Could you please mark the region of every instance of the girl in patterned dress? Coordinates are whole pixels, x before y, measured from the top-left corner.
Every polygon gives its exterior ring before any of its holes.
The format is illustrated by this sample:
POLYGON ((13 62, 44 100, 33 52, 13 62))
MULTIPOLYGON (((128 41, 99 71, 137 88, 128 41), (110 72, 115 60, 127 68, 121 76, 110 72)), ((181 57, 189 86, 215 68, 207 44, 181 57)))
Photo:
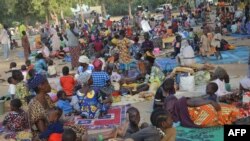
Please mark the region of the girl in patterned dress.
POLYGON ((5 127, 7 129, 11 131, 18 132, 16 131, 21 131, 25 129, 27 129, 28 125, 28 121, 26 113, 21 108, 22 104, 21 100, 17 99, 13 99, 10 104, 11 107, 11 111, 6 115, 4 119, 3 124, 5 127))

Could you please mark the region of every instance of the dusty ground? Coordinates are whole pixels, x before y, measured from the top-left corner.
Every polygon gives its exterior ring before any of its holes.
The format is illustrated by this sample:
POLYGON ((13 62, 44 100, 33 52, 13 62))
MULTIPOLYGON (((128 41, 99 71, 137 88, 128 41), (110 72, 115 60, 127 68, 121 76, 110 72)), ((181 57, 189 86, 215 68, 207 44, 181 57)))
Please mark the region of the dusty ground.
MULTIPOLYGON (((226 69, 230 75, 231 79, 231 83, 233 88, 238 88, 239 80, 246 75, 247 71, 247 64, 229 64, 225 65, 219 65, 226 69)), ((18 57, 18 53, 22 51, 22 48, 17 48, 11 51, 11 58, 8 62, 3 59, 3 55, 2 48, 0 48, 0 72, 1 78, 2 78, 6 80, 11 74, 6 74, 5 71, 7 71, 9 67, 9 63, 13 61, 17 63, 19 69, 24 63, 24 59, 18 57)), ((150 114, 152 110, 152 101, 148 101, 144 102, 138 103, 131 105, 136 107, 140 110, 141 114, 142 121, 145 122, 143 121, 149 122, 150 114)), ((244 45, 246 46, 250 44, 250 40, 249 39, 239 40, 235 40, 231 38, 225 37, 228 41, 235 44, 236 45, 244 45)), ((8 84, 7 82, 4 82, 0 83, 0 89, 1 91, 0 96, 6 95, 7 93, 8 88, 8 84)), ((58 69, 57 67, 58 72, 61 72, 61 69, 63 65, 58 65, 58 69)), ((54 62, 57 64, 61 64, 61 61, 57 60, 54 62)), ((0 119, 4 118, 2 117, 4 116, 0 116, 0 119)), ((65 64, 65 65, 69 65, 69 63, 65 64)))

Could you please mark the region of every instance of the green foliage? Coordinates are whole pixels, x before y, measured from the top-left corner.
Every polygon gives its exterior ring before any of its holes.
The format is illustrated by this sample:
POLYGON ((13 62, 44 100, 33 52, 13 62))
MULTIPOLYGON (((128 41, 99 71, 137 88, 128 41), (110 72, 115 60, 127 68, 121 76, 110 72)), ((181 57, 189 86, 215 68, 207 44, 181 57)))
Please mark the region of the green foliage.
POLYGON ((174 3, 179 2, 179 0, 0 0, 0 23, 12 24, 14 20, 22 23, 26 22, 24 21, 28 19, 30 24, 35 22, 36 21, 45 21, 46 11, 52 12, 57 14, 59 19, 60 18, 60 14, 62 10, 66 18, 67 17, 71 17, 72 13, 70 9, 72 7, 76 7, 76 4, 81 4, 79 3, 86 4, 91 6, 95 6, 100 5, 104 6, 108 14, 115 16, 122 15, 128 15, 128 5, 129 1, 133 2, 131 4, 131 9, 133 14, 137 5, 148 6, 149 10, 153 10, 159 5, 165 3, 174 3))

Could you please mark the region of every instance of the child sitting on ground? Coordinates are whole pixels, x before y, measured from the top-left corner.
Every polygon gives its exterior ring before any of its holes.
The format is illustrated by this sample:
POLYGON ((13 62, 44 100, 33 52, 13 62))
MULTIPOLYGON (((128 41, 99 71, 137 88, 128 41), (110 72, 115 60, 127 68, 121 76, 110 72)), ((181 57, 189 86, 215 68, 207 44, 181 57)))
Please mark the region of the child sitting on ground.
POLYGON ((8 71, 5 71, 5 73, 9 73, 13 71, 14 70, 18 70, 16 62, 11 62, 10 65, 10 67, 8 71))
POLYGON ((57 75, 56 66, 54 64, 53 60, 49 60, 48 63, 48 77, 51 78, 58 76, 57 75))
POLYGON ((63 113, 63 115, 68 116, 66 115, 70 115, 73 111, 73 108, 70 104, 70 103, 66 97, 66 93, 63 91, 59 91, 58 90, 57 95, 58 100, 56 106, 61 109, 62 109, 63 113))
POLYGON ((28 119, 26 113, 21 109, 22 103, 19 99, 14 99, 12 100, 11 100, 10 104, 11 110, 5 117, 3 121, 3 125, 6 126, 4 127, 11 131, 18 132, 16 131, 21 131, 28 128, 28 119))
POLYGON ((128 114, 129 121, 129 125, 125 135, 125 137, 127 137, 134 133, 138 132, 140 130, 139 126, 140 118, 140 113, 138 109, 134 107, 132 107, 128 109, 126 113, 128 114))
POLYGON ((11 77, 9 77, 7 81, 8 81, 9 84, 8 93, 9 94, 11 95, 11 99, 14 99, 15 98, 16 88, 15 84, 14 83, 14 79, 11 77))
POLYGON ((73 95, 74 89, 76 83, 74 78, 73 76, 69 74, 69 67, 65 66, 62 68, 62 71, 63 75, 60 79, 60 83, 62 87, 62 88, 66 94, 67 97, 69 97, 73 95))
POLYGON ((57 140, 59 141, 62 140, 62 134, 64 130, 63 129, 63 125, 59 120, 62 114, 62 110, 58 108, 54 107, 55 108, 50 109, 48 113, 48 118, 49 124, 47 130, 41 133, 39 136, 40 139, 57 140))

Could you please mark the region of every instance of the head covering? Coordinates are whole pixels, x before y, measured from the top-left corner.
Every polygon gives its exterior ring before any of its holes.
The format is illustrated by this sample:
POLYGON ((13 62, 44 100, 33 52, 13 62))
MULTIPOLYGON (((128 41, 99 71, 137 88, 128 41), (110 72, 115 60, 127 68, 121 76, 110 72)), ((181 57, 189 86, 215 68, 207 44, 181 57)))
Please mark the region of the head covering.
POLYGON ((81 84, 87 84, 89 79, 90 79, 91 75, 92 74, 86 71, 82 73, 81 72, 78 78, 78 83, 81 84))
POLYGON ((84 63, 89 64, 89 58, 87 56, 83 55, 79 57, 79 63, 84 63))
POLYGON ((101 70, 102 68, 103 63, 102 62, 100 59, 95 59, 92 64, 93 64, 95 70, 101 70))
POLYGON ((35 74, 34 76, 29 79, 27 84, 28 84, 29 89, 35 89, 36 88, 46 80, 46 77, 40 74, 35 74))

